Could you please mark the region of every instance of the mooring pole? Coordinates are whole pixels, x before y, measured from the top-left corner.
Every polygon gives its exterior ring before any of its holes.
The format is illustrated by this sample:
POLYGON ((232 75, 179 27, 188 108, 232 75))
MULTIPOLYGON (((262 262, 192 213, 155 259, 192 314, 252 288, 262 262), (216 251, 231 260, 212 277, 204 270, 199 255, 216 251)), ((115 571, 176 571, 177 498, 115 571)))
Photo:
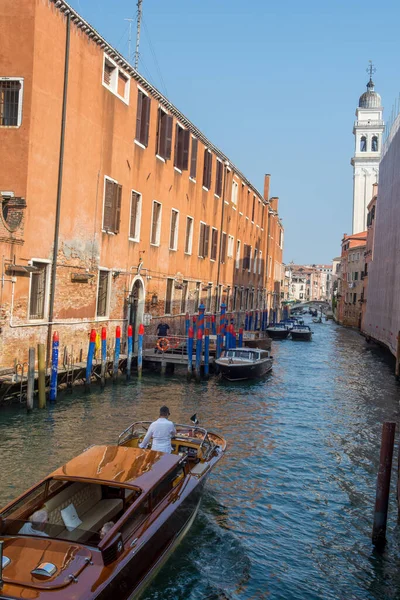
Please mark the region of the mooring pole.
POLYGON ((45 381, 45 344, 39 342, 38 347, 38 404, 39 408, 45 408, 46 404, 45 381))
POLYGON ((105 377, 106 377, 107 359, 107 331, 106 327, 102 327, 101 332, 101 387, 104 388, 106 384, 105 377))
POLYGON ((238 347, 241 348, 243 347, 243 328, 240 328, 239 330, 239 334, 238 347))
POLYGON ((201 377, 201 369, 202 347, 202 339, 203 333, 201 328, 199 327, 197 331, 196 350, 195 376, 196 381, 200 383, 201 377))
POLYGON ((382 429, 382 438, 380 454, 380 465, 377 479, 376 496, 372 537, 372 542, 375 546, 382 547, 386 541, 386 534, 387 516, 389 500, 390 485, 392 462, 396 424, 393 422, 384 422, 382 429))
POLYGON ((116 326, 115 343, 114 351, 113 372, 113 380, 114 384, 117 381, 119 365, 120 354, 121 342, 121 330, 120 326, 116 326))
POLYGON ((130 380, 131 376, 132 363, 133 349, 133 332, 132 325, 128 325, 127 332, 127 365, 126 376, 127 380, 130 380))
POLYGON ((144 333, 145 329, 143 324, 139 324, 138 335, 138 357, 137 364, 138 372, 138 376, 139 380, 142 376, 143 356, 143 343, 144 333))
POLYGON ((237 343, 236 336, 236 332, 233 324, 232 323, 230 327, 231 331, 231 346, 232 348, 236 348, 237 343))
POLYGON ((96 340, 96 330, 92 328, 90 335, 89 345, 88 350, 86 370, 85 383, 85 391, 89 391, 90 389, 92 370, 93 359, 95 350, 96 340))
POLYGON ((50 391, 49 398, 50 402, 55 402, 57 395, 58 368, 59 343, 59 337, 57 331, 53 332, 52 345, 52 355, 51 366, 50 387, 50 391))
POLYGON ((193 342, 194 332, 192 327, 189 327, 188 331, 187 344, 187 354, 188 358, 187 369, 187 379, 189 382, 192 376, 193 367, 192 363, 193 357, 193 342))
POLYGON ((214 313, 211 317, 211 324, 212 334, 215 335, 216 335, 216 321, 214 313))
POLYGON ((249 331, 252 331, 253 319, 253 311, 250 311, 249 314, 248 323, 248 327, 249 331))
POLYGON ((188 336, 188 333, 190 325, 190 318, 189 313, 186 313, 185 318, 185 335, 188 336))
POLYGON ((207 380, 209 377, 209 329, 207 328, 205 329, 204 348, 204 375, 207 380))
POLYGON ((248 311, 246 311, 245 316, 244 330, 247 331, 248 331, 249 327, 249 318, 248 311))
POLYGON ((399 379, 400 371, 400 331, 398 332, 397 341, 397 350, 396 355, 395 374, 396 378, 399 379))
POLYGON ((196 335, 197 326, 196 328, 197 320, 197 316, 195 315, 194 314, 192 318, 193 326, 192 324, 193 328, 194 336, 196 335))
POLYGON ((33 410, 34 380, 35 382, 35 350, 34 346, 29 348, 28 363, 28 368, 27 391, 27 411, 30 412, 33 410))
POLYGON ((258 325, 258 320, 259 314, 257 309, 255 312, 255 318, 254 329, 256 332, 258 325))

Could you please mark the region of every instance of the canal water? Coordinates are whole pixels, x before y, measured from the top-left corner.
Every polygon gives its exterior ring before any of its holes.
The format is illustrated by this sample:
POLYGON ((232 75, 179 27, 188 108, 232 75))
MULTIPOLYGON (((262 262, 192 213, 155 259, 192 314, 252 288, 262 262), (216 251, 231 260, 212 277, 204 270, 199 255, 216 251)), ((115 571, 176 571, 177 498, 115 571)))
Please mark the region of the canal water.
POLYGON ((42 477, 93 443, 115 442, 120 431, 134 420, 155 418, 160 404, 168 404, 175 422, 186 422, 195 411, 202 424, 226 435, 229 450, 209 480, 200 513, 186 538, 144 595, 144 600, 367 599, 400 598, 400 548, 394 485, 390 509, 387 548, 381 556, 372 549, 370 539, 381 430, 383 420, 398 420, 400 389, 394 378, 392 362, 377 348, 369 345, 355 332, 343 329, 330 322, 313 325, 314 337, 311 343, 286 341, 273 343, 274 369, 268 378, 254 383, 230 384, 212 379, 199 385, 187 384, 183 372, 163 379, 158 375, 145 374, 141 383, 135 381, 85 394, 78 388, 70 395, 61 395, 53 407, 27 415, 22 408, 1 409, 0 414, 0 502, 1 506, 42 477))

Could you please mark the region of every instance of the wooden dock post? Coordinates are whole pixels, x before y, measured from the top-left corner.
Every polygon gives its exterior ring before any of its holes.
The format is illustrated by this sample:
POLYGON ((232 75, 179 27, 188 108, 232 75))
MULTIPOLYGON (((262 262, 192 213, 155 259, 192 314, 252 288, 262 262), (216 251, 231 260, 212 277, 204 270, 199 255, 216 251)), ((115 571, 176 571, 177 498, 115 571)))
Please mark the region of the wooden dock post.
POLYGON ((138 331, 138 359, 137 361, 138 375, 139 380, 142 376, 143 354, 143 347, 144 329, 144 325, 140 323, 138 331))
POLYGON ((161 375, 165 376, 164 375, 166 374, 166 370, 167 364, 164 358, 164 356, 161 361, 161 375))
POLYGON ((194 332, 192 327, 189 327, 188 331, 187 344, 187 353, 188 357, 187 372, 187 379, 189 382, 192 376, 193 367, 192 363, 193 357, 193 342, 194 332))
POLYGON ((27 391, 27 411, 30 412, 33 410, 33 397, 34 393, 35 373, 35 350, 34 346, 29 348, 28 368, 27 391))
POLYGON ((55 402, 57 395, 58 370, 59 341, 58 331, 53 332, 52 349, 51 372, 50 379, 50 392, 49 396, 50 402, 55 402))
POLYGON ((397 337, 397 350, 396 355, 395 374, 396 378, 399 379, 400 373, 400 332, 399 330, 397 337))
POLYGON ((90 389, 92 370, 93 359, 95 350, 96 340, 96 330, 92 328, 90 335, 89 346, 88 350, 86 370, 85 383, 85 391, 89 391, 90 389))
POLYGON ((209 329, 207 328, 205 329, 204 348, 204 373, 205 379, 209 379, 209 329))
POLYGON ((133 347, 133 332, 132 325, 128 325, 127 332, 127 344, 128 348, 127 353, 127 367, 126 376, 127 380, 130 380, 131 376, 132 365, 133 347))
POLYGON ((121 344, 121 330, 120 326, 116 326, 115 343, 114 351, 113 374, 113 380, 114 384, 117 381, 119 365, 120 352, 121 344))
POLYGON ((37 349, 38 347, 38 404, 39 408, 45 408, 46 404, 45 379, 45 346, 43 343, 39 343, 37 349))
POLYGON ((202 347, 202 339, 203 333, 201 328, 199 327, 197 331, 196 350, 195 376, 196 382, 200 382, 201 380, 201 369, 202 347))
POLYGON ((104 388, 106 384, 105 377, 106 379, 107 359, 107 331, 106 327, 102 327, 101 332, 101 375, 100 380, 101 384, 101 388, 104 388))
POLYGON ((380 454, 380 465, 377 480, 376 497, 374 513, 374 518, 372 536, 372 542, 375 546, 380 547, 384 546, 386 539, 386 534, 387 516, 389 500, 390 484, 392 462, 396 424, 393 422, 384 422, 382 429, 382 438, 380 454))

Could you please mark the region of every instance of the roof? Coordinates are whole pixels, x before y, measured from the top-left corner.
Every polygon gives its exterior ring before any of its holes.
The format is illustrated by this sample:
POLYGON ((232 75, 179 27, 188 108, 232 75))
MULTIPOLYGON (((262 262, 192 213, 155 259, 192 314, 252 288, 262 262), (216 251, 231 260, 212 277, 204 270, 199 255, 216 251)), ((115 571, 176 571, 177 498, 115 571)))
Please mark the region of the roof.
POLYGON ((133 485, 146 491, 152 487, 179 463, 181 457, 171 454, 122 446, 112 446, 103 445, 91 447, 52 473, 51 477, 63 478, 90 479, 103 482, 133 485))
POLYGON ((371 78, 367 85, 367 91, 363 93, 360 97, 359 102, 359 108, 381 108, 381 97, 374 89, 374 84, 371 78))
POLYGON ((126 60, 118 51, 114 48, 87 22, 68 3, 63 0, 50 0, 58 10, 66 15, 70 15, 71 21, 87 35, 89 39, 101 47, 101 49, 115 61, 133 78, 164 106, 172 114, 200 140, 209 148, 215 152, 221 160, 230 162, 230 166, 248 187, 252 189, 255 194, 267 204, 269 204, 269 198, 264 199, 263 195, 244 175, 221 150, 217 147, 184 115, 160 92, 152 85, 131 65, 126 60))

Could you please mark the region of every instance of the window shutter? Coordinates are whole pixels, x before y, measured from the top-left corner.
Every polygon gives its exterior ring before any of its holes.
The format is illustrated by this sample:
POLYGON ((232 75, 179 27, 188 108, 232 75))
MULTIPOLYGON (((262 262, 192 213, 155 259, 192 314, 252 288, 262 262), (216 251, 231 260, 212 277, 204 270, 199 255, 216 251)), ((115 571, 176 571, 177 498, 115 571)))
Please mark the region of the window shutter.
POLYGON ((174 166, 180 169, 181 169, 181 163, 180 156, 178 156, 179 150, 179 136, 180 128, 178 124, 176 124, 175 132, 175 136, 174 157, 174 166))
POLYGON ((170 248, 174 250, 176 245, 175 240, 175 231, 176 227, 177 213, 176 211, 172 210, 171 217, 170 239, 170 248))
POLYGON ((141 130, 142 110, 142 102, 144 97, 142 93, 138 90, 137 112, 136 123, 136 139, 141 142, 141 130))
POLYGON ((222 167, 222 163, 219 161, 217 161, 216 171, 216 175, 215 192, 217 195, 221 197, 222 193, 222 171, 223 171, 222 167))
POLYGON ((144 96, 143 101, 144 99, 144 108, 143 113, 144 113, 142 126, 143 130, 142 134, 143 133, 141 142, 147 147, 148 143, 149 135, 150 111, 151 104, 151 100, 148 96, 144 96))
POLYGON ((121 212, 122 190, 122 186, 120 185, 115 185, 115 195, 114 224, 114 233, 119 233, 120 229, 121 212))
POLYGON ((103 229, 110 231, 113 229, 113 219, 114 211, 113 213, 114 201, 114 183, 107 179, 106 178, 105 189, 104 205, 103 224, 103 229))
POLYGON ((190 174, 190 178, 191 176, 194 180, 196 178, 197 164, 198 141, 198 140, 194 138, 192 140, 192 150, 191 159, 190 174))
POLYGON ((190 139, 190 131, 186 129, 183 133, 183 147, 182 166, 182 170, 188 170, 189 157, 190 139))
POLYGON ((200 225, 200 229, 199 248, 199 256, 203 257, 205 256, 204 251, 204 242, 205 230, 205 226, 202 222, 200 225))
POLYGON ((206 187, 209 189, 211 188, 212 170, 212 155, 209 151, 208 153, 208 162, 207 179, 207 183, 206 187))
POLYGON ((208 257, 209 241, 210 226, 208 225, 205 226, 204 243, 204 257, 208 257))
POLYGON ((209 187, 207 186, 208 178, 208 150, 206 149, 204 153, 204 160, 203 179, 203 186, 205 187, 209 187))
POLYGON ((166 118, 166 140, 165 159, 171 159, 172 141, 173 118, 171 115, 167 115, 166 118))
POLYGON ((131 211, 130 226, 129 237, 131 238, 135 238, 136 236, 136 222, 137 218, 138 202, 138 195, 134 192, 132 192, 131 203, 131 211))
POLYGON ((166 132, 165 113, 159 107, 158 116, 158 124, 157 147, 157 154, 162 157, 166 156, 165 155, 165 148, 166 132))
POLYGON ((222 239, 221 256, 221 263, 225 263, 226 249, 226 233, 223 233, 222 235, 222 239))

